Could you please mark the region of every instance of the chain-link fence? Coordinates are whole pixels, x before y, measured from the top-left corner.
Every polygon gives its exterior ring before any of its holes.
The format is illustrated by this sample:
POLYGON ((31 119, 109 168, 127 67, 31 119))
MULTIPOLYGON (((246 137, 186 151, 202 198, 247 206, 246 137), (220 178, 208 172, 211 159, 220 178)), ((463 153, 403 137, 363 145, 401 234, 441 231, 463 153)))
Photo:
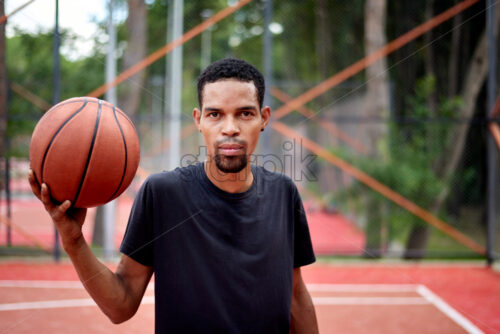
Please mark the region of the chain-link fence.
MULTIPOLYGON (((129 113, 139 132, 142 153, 140 172, 129 192, 130 197, 147 174, 168 169, 169 133, 168 86, 174 84, 181 84, 181 156, 178 166, 203 158, 203 140, 192 124, 192 109, 197 106, 196 77, 207 63, 228 56, 242 58, 252 63, 266 75, 268 102, 273 108, 273 119, 261 138, 255 161, 270 169, 288 174, 299 187, 309 218, 316 249, 319 254, 374 257, 393 256, 410 258, 433 257, 485 257, 488 236, 488 162, 487 140, 491 134, 488 125, 485 82, 488 69, 473 63, 477 58, 486 59, 485 46, 481 44, 485 26, 486 4, 454 1, 426 2, 426 6, 404 2, 388 2, 384 8, 371 8, 366 1, 264 1, 254 0, 183 44, 182 82, 173 83, 164 58, 143 70, 144 82, 129 81, 127 89, 118 85, 119 105, 132 88, 140 92, 138 108, 129 113), (425 22, 432 23, 411 34, 407 34, 425 22), (384 38, 378 38, 377 31, 385 32, 384 38)), ((16 206, 31 195, 25 181, 30 131, 42 113, 27 102, 26 97, 12 90, 9 102, 9 142, 11 161, 11 195, 16 206), (28 123, 27 132, 19 130, 28 123)), ((147 7, 148 53, 165 45, 170 1, 149 1, 147 7)), ((189 30, 237 1, 199 1, 184 3, 184 32, 189 30)), ((496 256, 500 253, 500 194, 497 190, 493 199, 497 228, 490 231, 496 256)), ((10 80, 35 93, 43 82, 11 70, 10 80)), ((102 52, 80 70, 103 72, 102 52)), ((52 228, 48 223, 41 241, 50 244, 52 228)), ((76 94, 67 81, 61 94, 68 98, 76 94)), ((2 194, 2 216, 6 215, 6 190, 2 194)), ((127 44, 126 37, 119 35, 121 51, 127 44)), ((3 245, 7 237, 4 223, 0 237, 3 245)), ((79 87, 79 96, 96 87, 79 87)), ((496 189, 500 189, 500 176, 496 175, 496 189)), ((499 174, 498 157, 493 172, 499 174)), ((21 244, 34 243, 28 237, 21 244)))

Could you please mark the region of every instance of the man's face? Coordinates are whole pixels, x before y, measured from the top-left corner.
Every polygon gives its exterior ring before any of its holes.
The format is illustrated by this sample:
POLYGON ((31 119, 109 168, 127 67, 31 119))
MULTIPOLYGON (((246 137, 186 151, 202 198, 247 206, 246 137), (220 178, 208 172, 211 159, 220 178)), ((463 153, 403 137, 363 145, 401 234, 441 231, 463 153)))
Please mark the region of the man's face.
POLYGON ((246 82, 230 79, 205 84, 202 94, 202 110, 194 109, 193 117, 204 138, 209 158, 214 160, 219 170, 225 173, 236 173, 242 170, 247 164, 248 158, 255 150, 261 130, 267 125, 271 111, 266 107, 260 110, 255 86, 253 82, 246 82))

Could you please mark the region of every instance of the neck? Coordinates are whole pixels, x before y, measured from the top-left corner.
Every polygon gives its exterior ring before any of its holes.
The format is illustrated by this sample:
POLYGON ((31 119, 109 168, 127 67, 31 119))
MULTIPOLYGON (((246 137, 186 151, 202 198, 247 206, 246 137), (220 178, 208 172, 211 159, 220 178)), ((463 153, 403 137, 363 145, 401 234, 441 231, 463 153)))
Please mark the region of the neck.
POLYGON ((225 173, 219 170, 216 165, 214 160, 209 158, 204 164, 204 169, 207 176, 212 183, 219 188, 224 191, 231 193, 238 193, 243 192, 249 189, 253 182, 253 175, 251 169, 251 165, 248 163, 244 169, 237 173, 225 173))

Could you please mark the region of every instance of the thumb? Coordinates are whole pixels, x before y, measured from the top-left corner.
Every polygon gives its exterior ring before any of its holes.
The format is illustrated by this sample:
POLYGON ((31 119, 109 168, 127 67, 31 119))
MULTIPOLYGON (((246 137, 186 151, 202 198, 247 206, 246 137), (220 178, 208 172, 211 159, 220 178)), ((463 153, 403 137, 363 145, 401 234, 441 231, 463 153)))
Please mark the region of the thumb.
POLYGON ((55 209, 52 217, 53 217, 54 220, 60 220, 66 215, 66 211, 71 207, 71 202, 68 200, 66 200, 55 209))

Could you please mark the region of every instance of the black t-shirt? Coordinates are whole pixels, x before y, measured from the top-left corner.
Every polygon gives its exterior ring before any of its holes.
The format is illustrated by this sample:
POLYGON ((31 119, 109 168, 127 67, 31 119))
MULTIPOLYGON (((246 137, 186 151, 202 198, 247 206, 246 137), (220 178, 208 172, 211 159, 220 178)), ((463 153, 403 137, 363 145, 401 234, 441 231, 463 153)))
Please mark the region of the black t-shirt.
POLYGON ((215 186, 207 177, 202 163, 152 175, 144 183, 135 200, 121 247, 122 252, 142 264, 153 267, 155 275, 155 323, 156 333, 289 333, 293 268, 309 264, 315 261, 305 214, 299 194, 293 182, 286 176, 268 171, 260 167, 252 166, 254 181, 251 187, 243 193, 228 193, 215 186))

